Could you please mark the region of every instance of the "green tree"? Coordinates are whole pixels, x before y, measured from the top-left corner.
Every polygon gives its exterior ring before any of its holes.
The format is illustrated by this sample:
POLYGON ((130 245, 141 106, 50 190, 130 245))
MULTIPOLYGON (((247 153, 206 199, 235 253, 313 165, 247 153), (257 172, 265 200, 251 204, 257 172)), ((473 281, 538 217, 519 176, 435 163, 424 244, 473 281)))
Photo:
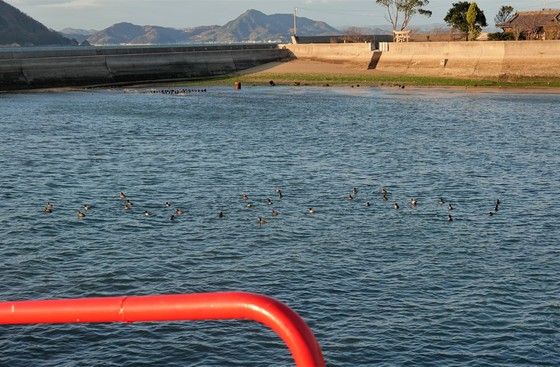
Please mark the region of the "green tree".
POLYGON ((476 40, 477 36, 478 36, 478 32, 475 26, 475 24, 477 13, 477 5, 475 2, 471 2, 468 9, 466 16, 467 24, 468 22, 469 32, 469 40, 472 41, 476 40))
MULTIPOLYGON (((469 24, 467 20, 467 13, 470 7, 470 3, 466 1, 461 2, 453 3, 447 14, 444 19, 444 20, 448 25, 457 30, 466 34, 468 41, 469 30, 470 32, 469 24)), ((483 10, 482 12, 475 3, 474 8, 476 11, 476 15, 474 23, 474 28, 478 34, 482 31, 482 27, 486 27, 487 25, 485 16, 483 10)))
POLYGON ((429 0, 376 0, 377 4, 381 5, 387 9, 387 14, 386 18, 391 24, 394 31, 403 31, 407 26, 414 15, 419 14, 430 17, 433 13, 431 11, 421 8, 429 4, 429 0))

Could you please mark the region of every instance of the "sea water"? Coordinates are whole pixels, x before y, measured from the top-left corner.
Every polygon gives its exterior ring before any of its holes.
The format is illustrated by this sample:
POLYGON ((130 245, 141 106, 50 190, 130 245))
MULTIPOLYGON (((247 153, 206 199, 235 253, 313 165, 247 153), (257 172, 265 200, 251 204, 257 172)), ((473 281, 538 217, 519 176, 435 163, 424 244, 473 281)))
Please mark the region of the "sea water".
MULTIPOLYGON (((0 95, 0 300, 19 300, 233 291, 247 291, 274 297, 298 312, 315 332, 328 366, 556 366, 560 364, 560 93, 471 89, 247 87, 237 91, 232 86, 201 89, 178 95, 155 93, 148 89, 76 91, 0 95), (133 203, 126 211, 120 191, 133 203), (52 213, 42 212, 48 201, 53 204, 52 213), (185 212, 171 220, 177 208, 185 212), (77 218, 77 210, 87 213, 85 218, 77 218)), ((291 354, 278 336, 264 326, 250 321, 2 326, 0 334, 0 366, 293 366, 291 354)))

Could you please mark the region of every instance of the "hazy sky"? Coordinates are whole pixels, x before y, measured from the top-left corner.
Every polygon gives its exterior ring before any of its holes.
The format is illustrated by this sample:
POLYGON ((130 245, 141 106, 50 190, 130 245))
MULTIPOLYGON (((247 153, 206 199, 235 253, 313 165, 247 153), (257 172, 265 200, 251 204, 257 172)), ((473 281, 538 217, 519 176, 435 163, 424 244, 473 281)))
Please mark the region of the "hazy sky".
MULTIPOLYGON (((383 25, 388 23, 385 18, 385 9, 373 0, 201 0, 197 1, 191 0, 4 0, 51 29, 60 30, 66 27, 101 30, 119 22, 128 22, 140 25, 155 25, 179 28, 186 28, 203 25, 223 25, 249 9, 256 9, 266 14, 291 13, 297 8, 297 15, 326 22, 334 27, 383 25)), ((478 7, 484 11, 489 26, 494 27, 493 18, 502 5, 509 5, 520 11, 538 10, 544 7, 551 8, 560 8, 560 0, 478 0, 478 7)), ((434 13, 431 18, 416 15, 409 26, 437 23, 444 23, 443 19, 453 3, 463 0, 431 0, 426 8, 434 13)))

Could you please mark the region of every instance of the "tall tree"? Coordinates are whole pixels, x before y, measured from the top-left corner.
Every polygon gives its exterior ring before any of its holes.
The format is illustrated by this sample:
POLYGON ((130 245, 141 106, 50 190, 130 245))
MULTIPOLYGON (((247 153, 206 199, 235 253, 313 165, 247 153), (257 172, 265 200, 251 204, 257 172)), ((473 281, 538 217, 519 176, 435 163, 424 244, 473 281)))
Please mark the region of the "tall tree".
POLYGON ((494 19, 496 26, 503 24, 509 21, 513 18, 514 14, 514 8, 511 6, 507 6, 503 5, 500 9, 494 19))
POLYGON ((478 33, 475 24, 477 13, 477 5, 475 2, 471 2, 468 9, 466 16, 467 23, 469 28, 469 40, 472 41, 476 40, 478 33))
POLYGON ((431 11, 421 8, 429 4, 429 0, 376 0, 377 4, 381 5, 387 9, 386 19, 390 22, 394 31, 403 31, 407 26, 414 15, 419 14, 430 17, 433 13, 431 11))
MULTIPOLYGON (((467 13, 470 7, 470 3, 466 1, 460 1, 462 2, 453 3, 447 14, 444 19, 444 20, 448 25, 457 30, 466 34, 466 39, 468 40, 469 31, 470 31, 469 25, 467 19, 467 13)), ((478 34, 482 31, 482 27, 486 27, 487 25, 485 16, 483 10, 482 12, 475 3, 474 8, 476 11, 476 15, 474 23, 474 28, 478 34)))

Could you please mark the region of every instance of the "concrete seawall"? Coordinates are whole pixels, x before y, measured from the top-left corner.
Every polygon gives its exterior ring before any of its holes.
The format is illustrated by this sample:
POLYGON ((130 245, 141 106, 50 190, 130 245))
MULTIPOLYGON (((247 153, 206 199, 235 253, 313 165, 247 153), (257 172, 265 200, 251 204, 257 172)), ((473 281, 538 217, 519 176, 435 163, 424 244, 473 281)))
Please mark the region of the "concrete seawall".
POLYGON ((286 49, 281 49, 274 45, 242 45, 238 46, 163 47, 151 47, 79 48, 28 50, 0 50, 0 90, 11 90, 56 87, 123 84, 169 80, 185 80, 226 75, 271 62, 276 62, 291 58, 292 54, 286 49))
POLYGON ((496 77, 560 77, 560 41, 482 41, 480 42, 426 42, 388 43, 388 51, 373 51, 370 44, 327 44, 281 45, 291 51, 299 59, 338 63, 378 70, 396 74, 473 78, 496 77))
POLYGON ((560 77, 560 41, 515 41, 501 42, 486 41, 482 42, 425 42, 393 43, 389 44, 389 51, 382 53, 376 68, 383 71, 416 75, 427 75, 457 77, 513 77, 517 76, 534 77, 560 77))
POLYGON ((350 66, 369 68, 373 55, 373 45, 370 43, 332 43, 330 44, 284 44, 279 47, 285 48, 295 55, 296 58, 303 60, 319 61, 343 64, 350 66))

